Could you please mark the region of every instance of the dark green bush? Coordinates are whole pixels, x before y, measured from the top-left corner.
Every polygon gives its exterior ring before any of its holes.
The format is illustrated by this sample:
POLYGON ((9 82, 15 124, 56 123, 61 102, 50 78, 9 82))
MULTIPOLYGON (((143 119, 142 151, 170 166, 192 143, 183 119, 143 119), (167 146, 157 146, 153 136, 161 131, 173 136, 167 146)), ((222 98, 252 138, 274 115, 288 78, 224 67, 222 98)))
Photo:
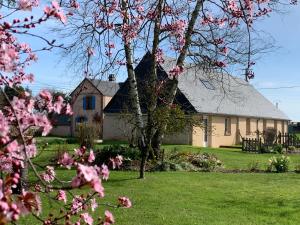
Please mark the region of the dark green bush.
POLYGON ((283 153, 283 149, 282 145, 278 144, 276 144, 273 149, 274 151, 275 152, 281 154, 283 153))
POLYGON ((106 146, 101 149, 97 150, 95 150, 95 164, 100 165, 104 164, 102 163, 108 164, 110 158, 113 158, 117 156, 118 155, 122 155, 125 161, 126 160, 139 160, 140 158, 140 151, 136 148, 129 147, 116 144, 114 145, 106 146))
POLYGON ((290 162, 290 158, 287 156, 282 155, 280 156, 274 156, 269 159, 269 164, 267 170, 268 171, 273 171, 271 170, 275 169, 275 171, 280 173, 283 172, 287 172, 289 167, 290 162))

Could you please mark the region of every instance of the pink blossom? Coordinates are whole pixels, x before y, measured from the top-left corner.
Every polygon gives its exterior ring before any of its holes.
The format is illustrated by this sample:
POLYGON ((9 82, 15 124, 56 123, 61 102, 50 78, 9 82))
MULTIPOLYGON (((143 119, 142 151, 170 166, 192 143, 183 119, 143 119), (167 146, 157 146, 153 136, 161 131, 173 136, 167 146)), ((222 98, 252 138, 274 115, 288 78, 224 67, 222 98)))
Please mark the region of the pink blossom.
POLYGON ((83 207, 83 202, 86 200, 84 199, 80 196, 76 195, 73 199, 72 201, 71 208, 71 212, 74 214, 78 213, 78 212, 82 211, 83 207))
POLYGON ((108 180, 109 176, 109 172, 108 167, 104 164, 102 164, 101 169, 101 175, 104 180, 108 180))
POLYGON ((45 90, 42 90, 39 94, 39 96, 43 99, 47 101, 52 101, 52 95, 49 91, 45 90))
POLYGON ((98 206, 98 205, 95 198, 94 198, 90 200, 90 206, 92 211, 94 212, 95 210, 98 206))
POLYGON ((54 112, 58 113, 59 114, 60 114, 62 109, 64 105, 64 100, 62 96, 58 96, 58 98, 56 102, 54 103, 53 108, 54 112))
POLYGON ((90 150, 89 156, 88 159, 89 164, 90 163, 94 162, 95 158, 95 156, 93 152, 93 150, 90 150))
POLYGON ((53 181, 55 179, 55 175, 56 175, 53 167, 49 166, 47 166, 46 169, 47 170, 40 175, 42 179, 49 183, 53 181))
POLYGON ((60 190, 59 190, 56 197, 57 200, 62 201, 65 203, 67 202, 67 196, 65 192, 66 191, 60 190))
POLYGON ((8 144, 6 148, 7 152, 11 153, 14 152, 19 151, 19 147, 20 148, 18 143, 15 139, 14 141, 8 144))
POLYGON ((67 167, 65 168, 71 169, 72 166, 74 162, 73 158, 66 152, 65 151, 59 159, 58 162, 61 166, 67 167))
POLYGON ((109 225, 115 223, 114 217, 113 216, 111 212, 107 210, 105 212, 105 220, 104 225, 109 225))
POLYGON ((23 0, 19 0, 18 4, 20 9, 26 11, 31 11, 33 6, 34 7, 35 7, 39 5, 39 1, 23 0))
POLYGON ((130 208, 132 205, 131 200, 130 202, 129 198, 125 197, 119 197, 118 200, 120 205, 126 208, 130 208))
POLYGON ((1 178, 0 180, 0 200, 4 197, 3 190, 3 182, 1 178))
POLYGON ((94 49, 90 47, 87 48, 88 56, 94 56, 95 54, 94 49))
POLYGON ((27 145, 26 148, 26 152, 28 157, 31 158, 35 157, 37 153, 37 149, 35 144, 29 144, 31 145, 27 145))
POLYGON ((93 218, 87 213, 82 213, 80 216, 84 221, 86 224, 91 225, 93 224, 93 218))
POLYGON ((123 156, 119 155, 117 155, 114 160, 115 162, 116 167, 118 168, 122 165, 123 161, 123 156))
POLYGON ((181 66, 177 66, 177 65, 169 71, 169 74, 174 77, 176 77, 183 73, 183 67, 181 66))
POLYGON ((76 155, 81 157, 82 156, 84 155, 86 151, 86 147, 82 146, 84 147, 82 147, 78 149, 74 149, 76 155))
POLYGON ((72 109, 69 103, 68 105, 67 103, 66 108, 66 114, 68 115, 72 115, 73 113, 72 109))
POLYGON ((8 135, 9 133, 9 127, 8 122, 5 116, 4 115, 0 109, 0 142, 4 143, 5 144, 9 139, 8 135))

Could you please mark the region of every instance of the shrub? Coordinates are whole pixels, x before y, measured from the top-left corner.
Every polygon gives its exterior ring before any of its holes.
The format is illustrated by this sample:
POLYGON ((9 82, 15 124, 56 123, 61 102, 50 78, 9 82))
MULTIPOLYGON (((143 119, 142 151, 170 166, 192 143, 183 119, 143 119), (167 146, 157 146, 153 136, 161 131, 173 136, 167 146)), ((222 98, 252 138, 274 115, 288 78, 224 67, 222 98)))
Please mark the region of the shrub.
POLYGON ((97 150, 95 150, 95 164, 100 165, 104 164, 102 163, 108 164, 110 159, 115 157, 118 155, 122 155, 125 161, 126 159, 127 161, 134 160, 139 160, 140 158, 140 151, 136 148, 129 147, 116 144, 114 145, 106 146, 101 149, 97 150))
POLYGON ((96 127, 94 126, 88 125, 85 123, 81 123, 76 126, 77 135, 79 144, 88 148, 93 148, 94 144, 94 140, 99 136, 97 136, 98 132, 96 127))
POLYGON ((295 171, 296 173, 300 173, 300 164, 299 164, 295 166, 295 171))
POLYGON ((251 162, 248 166, 248 170, 251 172, 255 172, 259 171, 259 162, 257 161, 253 161, 255 162, 251 162))
POLYGON ((165 171, 171 170, 178 171, 213 171, 223 166, 222 162, 214 155, 206 153, 200 153, 182 152, 172 151, 168 156, 166 160, 166 161, 158 163, 152 170, 165 171))
POLYGON ((266 127, 266 131, 265 129, 263 133, 264 142, 269 145, 273 144, 275 140, 277 132, 275 128, 269 127, 267 129, 266 127))
POLYGON ((296 150, 296 147, 294 146, 290 146, 289 145, 288 150, 292 152, 296 150))
POLYGON ((290 159, 288 156, 280 155, 282 156, 274 156, 269 159, 268 171, 272 171, 274 168, 276 171, 277 172, 287 172, 289 167, 290 159))
POLYGON ((275 152, 281 154, 283 153, 283 148, 281 144, 276 144, 273 149, 274 151, 275 152))

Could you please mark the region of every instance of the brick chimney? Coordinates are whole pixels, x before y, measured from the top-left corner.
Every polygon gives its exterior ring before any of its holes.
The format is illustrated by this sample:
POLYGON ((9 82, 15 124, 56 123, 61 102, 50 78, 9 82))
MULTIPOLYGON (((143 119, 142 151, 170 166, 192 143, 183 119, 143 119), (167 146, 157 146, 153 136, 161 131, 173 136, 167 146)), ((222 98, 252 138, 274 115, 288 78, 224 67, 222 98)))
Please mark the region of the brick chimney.
POLYGON ((108 80, 111 82, 115 82, 116 80, 115 75, 114 74, 110 74, 108 77, 108 80))

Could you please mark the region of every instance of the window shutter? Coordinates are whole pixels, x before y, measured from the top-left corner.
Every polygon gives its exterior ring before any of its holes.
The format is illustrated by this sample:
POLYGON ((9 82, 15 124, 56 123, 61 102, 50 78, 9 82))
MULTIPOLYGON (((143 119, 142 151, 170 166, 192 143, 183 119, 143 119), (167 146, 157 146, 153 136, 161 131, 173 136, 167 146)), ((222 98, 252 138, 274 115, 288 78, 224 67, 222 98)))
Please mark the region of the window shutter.
POLYGON ((86 97, 83 97, 83 109, 86 110, 86 97))
POLYGON ((96 101, 95 96, 92 96, 92 110, 96 109, 95 108, 95 105, 96 101))

